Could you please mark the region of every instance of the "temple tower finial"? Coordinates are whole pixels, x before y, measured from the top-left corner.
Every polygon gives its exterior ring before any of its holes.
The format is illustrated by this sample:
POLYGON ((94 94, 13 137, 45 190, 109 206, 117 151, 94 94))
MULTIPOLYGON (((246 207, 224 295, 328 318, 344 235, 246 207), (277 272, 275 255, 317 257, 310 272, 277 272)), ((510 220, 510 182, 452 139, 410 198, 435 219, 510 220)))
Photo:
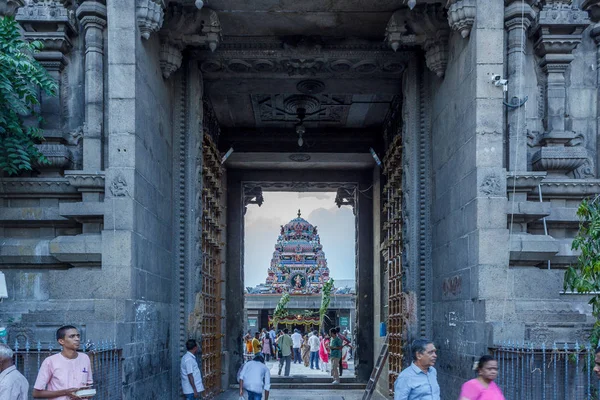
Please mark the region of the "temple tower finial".
POLYGON ((301 216, 301 211, 299 208, 298 213, 298 218, 302 217, 301 216))

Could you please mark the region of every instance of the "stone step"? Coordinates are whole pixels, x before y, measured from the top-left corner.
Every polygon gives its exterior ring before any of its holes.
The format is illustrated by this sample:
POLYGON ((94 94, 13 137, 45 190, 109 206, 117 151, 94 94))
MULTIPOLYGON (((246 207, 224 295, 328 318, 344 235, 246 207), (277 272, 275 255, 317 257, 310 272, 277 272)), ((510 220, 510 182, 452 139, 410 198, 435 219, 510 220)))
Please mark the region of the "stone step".
MULTIPOLYGON (((345 383, 343 382, 337 385, 332 385, 331 380, 327 383, 311 382, 298 382, 276 383, 271 382, 271 390, 292 389, 315 390, 363 390, 366 388, 366 384, 362 383, 345 383)), ((231 388, 233 389, 237 389, 240 387, 237 385, 232 385, 231 388)))
MULTIPOLYGON (((271 383, 328 383, 332 381, 332 378, 327 376, 300 376, 296 375, 288 377, 275 375, 271 374, 271 383)), ((360 383, 356 377, 352 376, 347 377, 341 376, 341 383, 360 383)))

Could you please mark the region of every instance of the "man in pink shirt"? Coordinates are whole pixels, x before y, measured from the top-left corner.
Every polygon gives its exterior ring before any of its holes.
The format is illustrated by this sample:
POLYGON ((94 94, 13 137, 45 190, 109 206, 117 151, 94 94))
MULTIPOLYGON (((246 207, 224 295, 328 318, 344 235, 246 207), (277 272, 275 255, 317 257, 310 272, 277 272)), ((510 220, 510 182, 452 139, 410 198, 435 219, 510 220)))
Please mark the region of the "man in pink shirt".
POLYGON ((74 326, 67 325, 58 329, 56 335, 58 343, 62 346, 63 350, 59 353, 49 357, 44 360, 41 366, 34 386, 33 397, 60 400, 81 399, 74 393, 93 384, 90 360, 86 354, 77 352, 80 345, 80 334, 74 326))

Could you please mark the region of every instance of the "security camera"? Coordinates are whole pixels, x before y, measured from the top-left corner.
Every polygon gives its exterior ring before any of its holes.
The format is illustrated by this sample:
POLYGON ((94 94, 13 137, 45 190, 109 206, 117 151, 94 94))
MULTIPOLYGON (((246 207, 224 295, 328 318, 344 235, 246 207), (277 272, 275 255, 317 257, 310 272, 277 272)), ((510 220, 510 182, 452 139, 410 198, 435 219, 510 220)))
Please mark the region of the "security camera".
POLYGON ((508 81, 507 79, 503 79, 501 75, 495 74, 491 74, 491 79, 492 83, 496 86, 503 86, 507 85, 508 81))

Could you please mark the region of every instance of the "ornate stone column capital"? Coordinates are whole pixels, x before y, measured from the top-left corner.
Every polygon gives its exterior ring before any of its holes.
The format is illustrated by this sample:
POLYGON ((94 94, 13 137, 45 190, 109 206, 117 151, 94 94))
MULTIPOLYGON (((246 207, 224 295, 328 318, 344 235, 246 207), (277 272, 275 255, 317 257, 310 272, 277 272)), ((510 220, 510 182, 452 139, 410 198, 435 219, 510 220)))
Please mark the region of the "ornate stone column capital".
POLYGON ((86 54, 92 52, 103 53, 103 31, 106 25, 106 18, 107 14, 105 5, 95 0, 86 0, 77 8, 77 17, 80 21, 85 32, 85 42, 86 54))
POLYGON ((0 15, 1 17, 8 16, 14 16, 17 11, 18 7, 23 7, 25 4, 25 0, 5 0, 1 2, 0 3, 0 15))
POLYGON ((178 43, 170 38, 165 36, 166 37, 161 37, 161 45, 159 53, 159 60, 162 74, 165 79, 169 78, 173 72, 177 71, 181 65, 183 57, 182 53, 183 45, 182 43, 178 43))
POLYGON ((164 20, 165 8, 165 4, 164 0, 136 0, 136 16, 141 35, 144 39, 149 39, 151 34, 158 31, 162 26, 164 20))
POLYGON ((446 69, 448 58, 448 42, 450 31, 444 12, 443 6, 438 5, 428 5, 411 11, 406 9, 402 9, 395 12, 390 19, 387 25, 386 30, 385 40, 391 48, 395 51, 402 46, 421 46, 425 52, 425 55, 427 67, 439 77, 443 77, 446 69))

